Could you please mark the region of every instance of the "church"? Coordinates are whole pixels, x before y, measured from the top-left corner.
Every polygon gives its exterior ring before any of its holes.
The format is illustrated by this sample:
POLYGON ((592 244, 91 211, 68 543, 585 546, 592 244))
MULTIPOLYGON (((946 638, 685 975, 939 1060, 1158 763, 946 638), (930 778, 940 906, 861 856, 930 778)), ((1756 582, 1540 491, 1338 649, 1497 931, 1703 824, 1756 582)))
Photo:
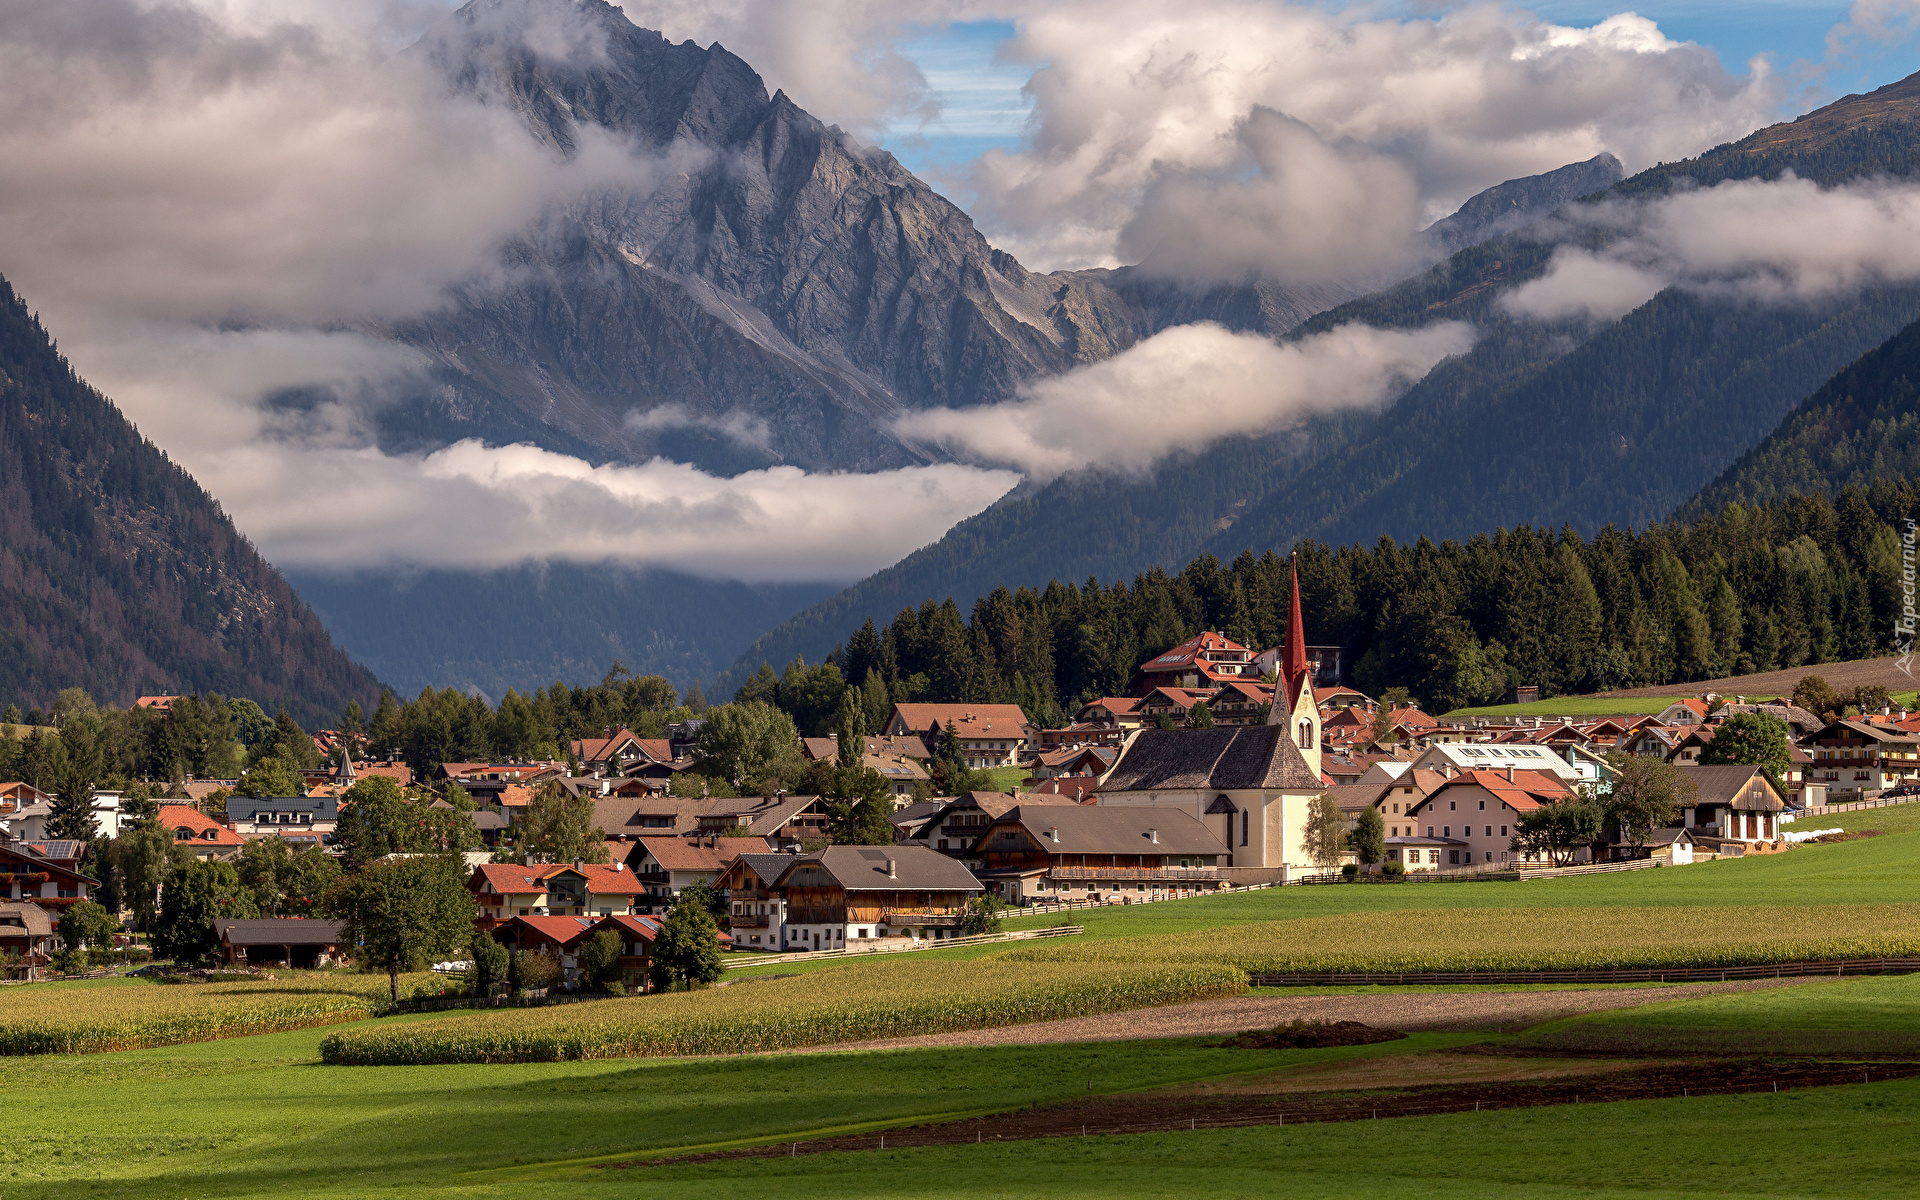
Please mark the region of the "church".
POLYGON ((1321 773, 1321 725, 1313 691, 1313 664, 1307 655, 1296 570, 1293 578, 1287 639, 1279 663, 1274 702, 1264 725, 1198 730, 1139 730, 1130 736, 1118 761, 1102 781, 1097 797, 1101 806, 1144 806, 1182 809, 1198 819, 1230 848, 1229 868, 1260 868, 1268 881, 1281 882, 1296 875, 1318 871, 1303 846, 1309 805, 1329 786, 1321 773))

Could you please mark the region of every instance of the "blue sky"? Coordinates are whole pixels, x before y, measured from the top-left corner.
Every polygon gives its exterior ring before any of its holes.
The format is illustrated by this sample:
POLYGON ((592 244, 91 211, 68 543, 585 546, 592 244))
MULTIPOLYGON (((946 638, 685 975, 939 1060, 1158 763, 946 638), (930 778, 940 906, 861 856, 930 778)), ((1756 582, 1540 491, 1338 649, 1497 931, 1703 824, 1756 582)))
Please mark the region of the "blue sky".
MULTIPOLYGON (((908 168, 925 177, 965 163, 993 146, 1017 146, 1029 106, 1020 89, 1034 68, 1028 64, 995 62, 997 49, 1015 30, 1003 22, 973 22, 931 32, 900 47, 918 65, 944 104, 942 121, 925 127, 902 123, 890 131, 884 143, 908 168)), ((1776 71, 1791 72, 1796 63, 1815 63, 1825 57, 1827 31, 1848 18, 1848 3, 1806 3, 1793 0, 1747 0, 1743 3, 1710 2, 1594 4, 1581 0, 1552 0, 1521 6, 1559 24, 1587 26, 1626 10, 1655 20, 1670 38, 1701 43, 1714 49, 1730 72, 1744 74, 1753 55, 1770 54, 1776 71)), ((1864 46, 1864 53, 1835 65, 1825 78, 1822 101, 1850 92, 1870 90, 1920 69, 1920 59, 1912 42, 1892 47, 1864 46)), ((1433 9, 1435 5, 1385 4, 1382 11, 1433 9)))

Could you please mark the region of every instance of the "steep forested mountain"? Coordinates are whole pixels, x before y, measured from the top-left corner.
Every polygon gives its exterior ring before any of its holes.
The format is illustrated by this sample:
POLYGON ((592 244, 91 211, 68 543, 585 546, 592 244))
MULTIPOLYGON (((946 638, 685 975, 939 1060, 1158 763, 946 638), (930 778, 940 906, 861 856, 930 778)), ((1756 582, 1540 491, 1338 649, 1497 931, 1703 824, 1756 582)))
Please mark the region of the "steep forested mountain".
MULTIPOLYGON (((1516 231, 1468 248, 1414 279, 1321 313, 1297 328, 1301 336, 1351 322, 1408 329, 1444 317, 1472 322, 1480 339, 1469 353, 1444 363, 1382 415, 1317 420, 1298 435, 1220 444, 1193 458, 1166 463, 1150 482, 1072 478, 1010 497, 914 556, 793 618, 750 648, 723 683, 736 681, 762 660, 816 659, 867 618, 883 619, 901 606, 953 594, 964 605, 997 585, 1037 585, 1047 578, 1127 574, 1206 551, 1223 560, 1308 537, 1330 544, 1468 536, 1487 529, 1570 524, 1581 530, 1661 519, 1721 472, 1818 385, 1920 315, 1920 287, 1883 287, 1818 303, 1774 307, 1722 302, 1673 287, 1615 322, 1534 321, 1512 318, 1498 305, 1502 295, 1544 273, 1556 241, 1516 231)), ((1920 158, 1920 75, 1688 159, 1643 171, 1593 198, 1646 198, 1734 179, 1773 179, 1788 171, 1825 184, 1916 171, 1920 158)))
POLYGON ((1920 477, 1920 325, 1918 321, 1839 373, 1789 413, 1773 433, 1679 510, 1678 518, 1690 520, 1733 503, 1752 506, 1797 493, 1834 496, 1846 488, 1864 488, 1876 482, 1920 477))
POLYGON ((9 284, 0 279, 0 695, 22 704, 50 705, 58 689, 84 686, 98 701, 125 705, 141 694, 212 691, 251 698, 270 712, 282 705, 308 726, 328 724, 350 698, 369 704, 379 693, 377 680, 333 645, 320 621, 190 476, 139 434, 112 403, 78 378, 9 284))

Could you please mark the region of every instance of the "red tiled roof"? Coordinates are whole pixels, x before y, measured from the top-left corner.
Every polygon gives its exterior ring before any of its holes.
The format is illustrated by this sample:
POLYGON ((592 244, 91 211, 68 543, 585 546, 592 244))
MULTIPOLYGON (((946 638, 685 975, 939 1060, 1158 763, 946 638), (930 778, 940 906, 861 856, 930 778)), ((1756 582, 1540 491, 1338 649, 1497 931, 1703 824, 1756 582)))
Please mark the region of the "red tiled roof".
POLYGON ((1199 657, 1203 652, 1239 652, 1246 655, 1245 661, 1250 663, 1253 656, 1249 648, 1227 638, 1221 633, 1207 631, 1143 663, 1139 668, 1140 673, 1159 673, 1175 671, 1198 664, 1203 671, 1210 665, 1199 657))
MULTIPOLYGON (((1026 716, 1017 704, 895 704, 893 712, 911 732, 924 734, 937 727, 942 730, 951 722, 959 737, 985 737, 1020 738, 1025 736, 1026 716)), ((894 724, 890 717, 889 728, 894 724)))
POLYGON ((169 804, 159 806, 159 820, 163 827, 176 833, 182 829, 189 830, 195 844, 239 847, 245 845, 245 839, 230 829, 190 806, 169 804))
POLYGON ((768 853, 771 849, 763 837, 710 838, 700 839, 672 836, 655 836, 636 839, 664 870, 710 870, 719 873, 741 853, 768 853))
POLYGON ((477 866, 469 882, 477 880, 485 883, 487 889, 498 894, 507 895, 541 893, 547 890, 542 880, 548 868, 544 865, 536 866, 489 863, 477 866))

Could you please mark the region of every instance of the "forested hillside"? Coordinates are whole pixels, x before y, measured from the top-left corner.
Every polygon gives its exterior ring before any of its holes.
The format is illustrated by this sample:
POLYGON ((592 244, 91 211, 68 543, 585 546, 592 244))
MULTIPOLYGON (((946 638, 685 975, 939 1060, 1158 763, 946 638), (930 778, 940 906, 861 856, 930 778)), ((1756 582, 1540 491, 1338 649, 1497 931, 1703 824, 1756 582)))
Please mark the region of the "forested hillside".
MULTIPOLYGON (((1900 522, 1920 508, 1920 487, 1883 483, 1839 497, 1798 496, 1755 508, 1735 506, 1690 524, 1653 525, 1639 532, 1608 526, 1590 538, 1523 527, 1468 539, 1330 547, 1310 540, 1296 546, 1307 641, 1345 646, 1355 684, 1373 693, 1401 685, 1434 711, 1499 699, 1517 685, 1539 685, 1544 695, 1672 683, 1868 656, 1887 648, 1900 602, 1900 522)), ((1085 699, 1119 693, 1139 663, 1203 630, 1216 630, 1257 649, 1278 645, 1286 634, 1287 560, 1270 551, 1258 558, 1245 551, 1228 567, 1203 554, 1174 576, 1155 569, 1126 580, 1052 581, 1043 588, 997 589, 972 605, 970 620, 951 599, 905 608, 885 627, 863 624, 820 668, 790 668, 771 696, 791 710, 813 711, 816 693, 857 681, 886 700, 1018 701, 1040 720, 1056 721, 1085 699)), ((766 698, 773 678, 765 667, 745 692, 766 698)))
POLYGON ((347 700, 378 695, 376 679, 333 645, 319 620, 190 476, 138 433, 111 402, 80 380, 9 284, 0 279, 0 697, 25 705, 50 705, 59 689, 79 686, 103 701, 124 705, 142 693, 213 691, 251 698, 270 711, 283 704, 304 723, 338 712, 347 700))
POLYGON ((1795 493, 1833 495, 1848 487, 1867 487, 1876 481, 1920 477, 1920 323, 1915 323, 1834 377, 1792 411, 1774 432, 1679 511, 1684 520, 1735 502, 1752 505, 1795 493))
MULTIPOLYGON (((723 682, 734 685, 759 661, 821 656, 848 628, 928 596, 955 596, 964 605, 998 585, 1038 585, 1048 577, 1128 575, 1204 552, 1223 560, 1310 537, 1333 545, 1376 538, 1464 538, 1484 529, 1571 525, 1580 530, 1662 520, 1736 460, 1804 396, 1920 315, 1920 287, 1885 287, 1811 304, 1775 307, 1717 302, 1676 287, 1614 322, 1518 320, 1498 307, 1501 295, 1543 273, 1556 243, 1519 231, 1460 252, 1419 277, 1320 314, 1299 328, 1297 337, 1356 321, 1383 327, 1415 327, 1443 317, 1472 322, 1480 340, 1468 354, 1444 363, 1384 413, 1317 421, 1290 435, 1217 444, 1199 456, 1163 463, 1148 482, 1070 476, 1003 501, 923 551, 798 615, 755 643, 723 682)), ((1684 187, 1795 174, 1827 185, 1920 168, 1920 76, 1684 160, 1643 171, 1588 201, 1650 198, 1684 187)))

